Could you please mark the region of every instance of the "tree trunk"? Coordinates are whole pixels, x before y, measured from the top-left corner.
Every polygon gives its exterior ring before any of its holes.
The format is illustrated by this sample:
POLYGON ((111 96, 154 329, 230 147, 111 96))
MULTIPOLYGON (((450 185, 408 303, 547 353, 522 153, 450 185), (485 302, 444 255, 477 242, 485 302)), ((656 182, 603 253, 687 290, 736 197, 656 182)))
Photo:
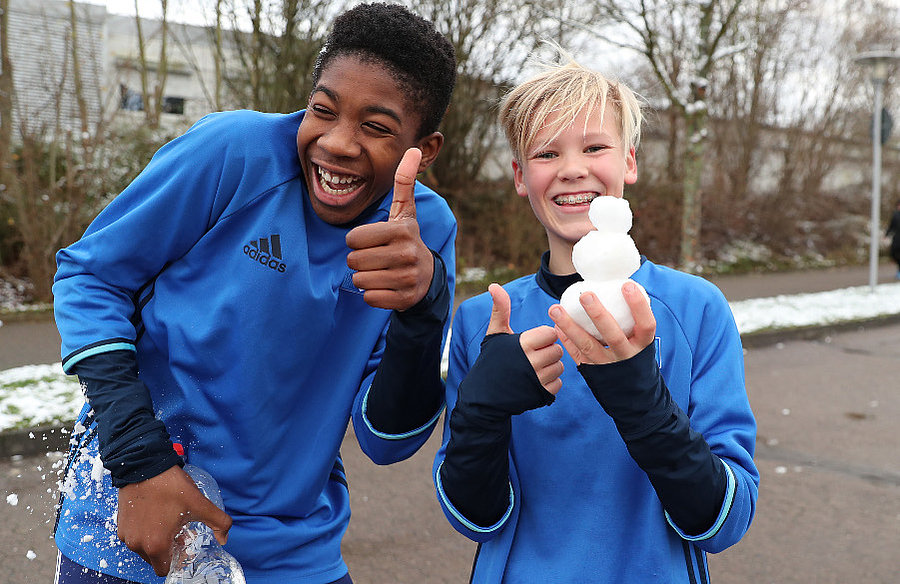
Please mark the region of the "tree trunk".
POLYGON ((154 91, 153 114, 153 118, 158 125, 163 109, 163 105, 168 72, 167 53, 168 31, 167 10, 168 0, 160 0, 161 8, 161 41, 157 72, 156 73, 156 83, 154 91))
POLYGON ((702 179, 706 146, 707 123, 708 117, 706 107, 701 104, 698 108, 686 115, 686 124, 684 154, 682 233, 680 260, 680 266, 684 271, 695 272, 700 261, 700 236, 702 212, 702 179))
MULTIPOLYGON (((8 31, 9 0, 0 0, 0 189, 0 195, 9 194, 4 192, 14 188, 15 177, 11 167, 12 163, 11 151, 12 141, 12 117, 14 97, 13 70, 9 52, 8 31)), ((0 268, 3 264, 3 259, 0 255, 0 268)))
POLYGON ((9 53, 8 28, 9 0, 0 0, 0 182, 5 185, 9 185, 8 175, 11 161, 10 153, 12 138, 12 118, 14 94, 13 75, 13 68, 9 53))
POLYGON ((138 0, 134 1, 135 10, 136 38, 138 45, 138 55, 139 61, 138 65, 140 74, 142 105, 146 121, 150 127, 157 127, 158 121, 153 118, 153 110, 150 104, 150 93, 148 75, 148 68, 145 39, 143 34, 138 0))
POLYGON ((75 1, 69 1, 69 11, 71 34, 71 49, 73 73, 73 80, 80 121, 80 126, 82 141, 86 143, 89 127, 89 118, 87 102, 84 96, 81 68, 81 58, 79 53, 76 5, 75 1))

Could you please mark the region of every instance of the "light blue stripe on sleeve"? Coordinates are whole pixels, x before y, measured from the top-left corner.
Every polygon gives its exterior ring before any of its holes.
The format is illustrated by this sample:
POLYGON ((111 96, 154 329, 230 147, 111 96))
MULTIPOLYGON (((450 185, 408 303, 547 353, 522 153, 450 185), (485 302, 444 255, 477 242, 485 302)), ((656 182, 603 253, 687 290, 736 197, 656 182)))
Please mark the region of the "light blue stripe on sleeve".
POLYGON ((420 427, 404 433, 398 434, 390 434, 378 431, 372 425, 367 415, 367 403, 369 392, 371 389, 371 384, 366 390, 363 398, 362 409, 362 417, 368 430, 377 437, 386 440, 402 440, 413 437, 420 434, 432 426, 438 420, 447 405, 442 404, 438 411, 430 420, 420 427))
POLYGON ((440 497, 446 508, 453 516, 458 521, 466 528, 474 532, 481 533, 490 533, 503 526, 512 513, 514 506, 514 491, 511 483, 509 484, 510 494, 510 502, 507 510, 503 516, 493 525, 487 528, 476 525, 464 517, 451 503, 443 490, 440 478, 440 470, 443 464, 442 461, 435 472, 434 480, 440 497))
POLYGON ((704 533, 699 535, 689 535, 685 533, 675 525, 668 513, 665 514, 667 521, 670 525, 679 535, 683 539, 689 541, 702 541, 710 538, 716 535, 721 528, 727 518, 733 503, 736 487, 736 480, 732 471, 727 463, 719 459, 726 469, 727 480, 727 484, 725 496, 722 507, 716 520, 712 527, 704 533))
POLYGON ((72 367, 80 361, 88 357, 95 355, 118 350, 128 350, 133 352, 136 350, 134 344, 123 342, 112 342, 105 344, 99 345, 75 354, 62 363, 62 368, 66 374, 72 374, 72 367))

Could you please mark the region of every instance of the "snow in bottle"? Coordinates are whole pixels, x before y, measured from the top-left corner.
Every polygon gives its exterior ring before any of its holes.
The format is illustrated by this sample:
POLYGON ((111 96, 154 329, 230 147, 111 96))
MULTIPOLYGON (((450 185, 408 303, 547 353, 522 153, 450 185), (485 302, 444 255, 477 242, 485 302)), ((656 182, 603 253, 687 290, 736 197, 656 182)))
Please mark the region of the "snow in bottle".
MULTIPOLYGON (((245 578, 241 567, 237 560, 218 543, 211 528, 201 522, 191 522, 184 526, 175 540, 171 565, 165 584, 245 584, 245 578)), ((184 470, 193 480, 202 493, 219 508, 224 510, 224 505, 217 483, 209 473, 196 465, 186 464, 184 470)))

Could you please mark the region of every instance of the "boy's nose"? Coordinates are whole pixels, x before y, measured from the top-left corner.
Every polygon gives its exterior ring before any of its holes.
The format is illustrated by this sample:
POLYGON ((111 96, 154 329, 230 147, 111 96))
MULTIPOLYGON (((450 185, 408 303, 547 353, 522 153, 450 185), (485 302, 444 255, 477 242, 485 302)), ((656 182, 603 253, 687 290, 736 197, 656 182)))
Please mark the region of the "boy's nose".
POLYGON ((361 151, 361 147, 358 141, 358 137, 355 129, 348 124, 336 124, 322 133, 317 140, 319 147, 335 157, 354 158, 360 155, 361 151))
POLYGON ((561 164, 559 168, 558 175, 561 180, 573 180, 582 178, 588 175, 587 165, 578 157, 565 157, 561 159, 561 164))

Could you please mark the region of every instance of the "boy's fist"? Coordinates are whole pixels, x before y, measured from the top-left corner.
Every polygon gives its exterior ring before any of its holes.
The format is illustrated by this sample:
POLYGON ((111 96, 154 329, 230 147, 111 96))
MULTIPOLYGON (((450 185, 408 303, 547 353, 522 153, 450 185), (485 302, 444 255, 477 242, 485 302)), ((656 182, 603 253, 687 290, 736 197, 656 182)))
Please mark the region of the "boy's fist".
MULTIPOLYGON (((542 386, 550 393, 554 395, 562 388, 562 382, 560 378, 563 371, 563 365, 561 361, 563 350, 556 342, 558 337, 554 328, 547 326, 539 326, 525 331, 519 335, 519 343, 525 355, 535 372, 542 386)), ((492 297, 493 307, 486 335, 495 334, 513 334, 514 332, 510 325, 511 305, 508 293, 498 284, 492 283, 488 290, 492 297)))
POLYGON ((349 231, 346 237, 346 243, 352 250, 347 257, 347 265, 356 272, 353 276, 353 284, 364 292, 364 300, 373 307, 404 311, 418 303, 426 294, 431 284, 434 271, 434 257, 421 238, 417 221, 414 195, 416 175, 419 169, 422 153, 419 149, 411 148, 405 153, 396 170, 391 209, 388 220, 359 226, 349 231))

